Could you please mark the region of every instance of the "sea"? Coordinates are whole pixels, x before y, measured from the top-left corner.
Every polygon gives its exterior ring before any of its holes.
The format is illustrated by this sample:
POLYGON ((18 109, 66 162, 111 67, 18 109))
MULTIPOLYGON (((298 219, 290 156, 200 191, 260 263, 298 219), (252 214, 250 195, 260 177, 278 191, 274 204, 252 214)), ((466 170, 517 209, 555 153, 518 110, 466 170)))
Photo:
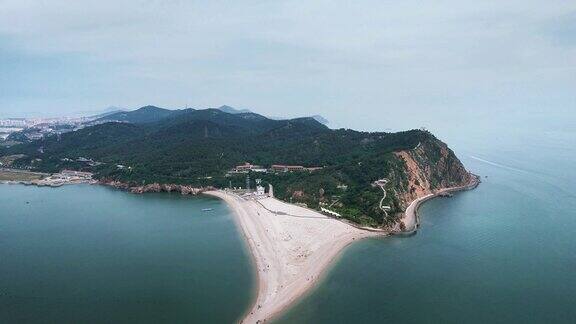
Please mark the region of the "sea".
POLYGON ((451 198, 439 198, 426 202, 420 209, 421 227, 415 236, 364 240, 349 247, 328 273, 322 283, 277 321, 277 323, 576 323, 576 121, 573 113, 552 118, 546 114, 516 121, 500 120, 498 115, 480 125, 473 121, 466 125, 440 127, 432 131, 451 146, 468 169, 482 178, 482 184, 475 190, 457 193, 451 198))
MULTIPOLYGON (((414 236, 367 239, 354 244, 344 251, 319 284, 274 323, 576 323, 576 130, 573 123, 552 124, 538 123, 516 127, 508 125, 432 129, 433 133, 450 145, 469 170, 481 176, 482 184, 475 190, 457 193, 451 198, 438 198, 425 203, 420 209, 421 227, 414 236)), ((105 187, 85 185, 50 188, 2 185, 0 189, 0 323, 232 323, 238 320, 250 305, 255 289, 254 275, 247 250, 235 226, 229 209, 220 201, 205 197, 184 197, 177 194, 157 194, 135 195, 105 187)))
POLYGON ((232 323, 238 320, 249 306, 254 294, 255 281, 250 258, 228 208, 217 199, 206 197, 189 198, 178 194, 154 194, 136 195, 102 186, 88 185, 74 185, 57 188, 43 188, 19 185, 0 185, 0 323, 232 323), (201 211, 210 207, 212 211, 201 211))

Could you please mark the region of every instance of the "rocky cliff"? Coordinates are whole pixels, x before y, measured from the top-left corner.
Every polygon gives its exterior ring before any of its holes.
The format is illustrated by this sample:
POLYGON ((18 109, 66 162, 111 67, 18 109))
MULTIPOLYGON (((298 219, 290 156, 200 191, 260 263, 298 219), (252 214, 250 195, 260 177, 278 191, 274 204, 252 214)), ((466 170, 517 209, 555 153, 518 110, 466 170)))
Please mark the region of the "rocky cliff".
POLYGON ((393 190, 400 210, 404 211, 410 203, 416 199, 436 192, 441 189, 464 186, 469 184, 473 179, 473 175, 467 171, 463 165, 450 148, 444 143, 434 138, 431 138, 418 144, 414 149, 395 152, 394 154, 403 170, 402 172, 396 172, 397 176, 393 190))

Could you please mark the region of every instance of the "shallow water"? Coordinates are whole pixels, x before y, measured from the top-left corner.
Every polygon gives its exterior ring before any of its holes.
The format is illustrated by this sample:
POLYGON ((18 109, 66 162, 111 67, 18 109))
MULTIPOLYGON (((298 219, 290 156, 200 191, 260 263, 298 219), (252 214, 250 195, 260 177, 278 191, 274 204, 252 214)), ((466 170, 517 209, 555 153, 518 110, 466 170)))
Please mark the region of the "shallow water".
POLYGON ((177 194, 156 194, 134 195, 100 186, 81 185, 56 188, 42 188, 0 184, 0 322, 55 323, 126 322, 145 323, 149 322, 188 323, 230 323, 238 319, 249 305, 254 282, 249 258, 227 207, 217 199, 183 197, 177 194), (210 212, 202 212, 201 208, 215 208, 210 212))

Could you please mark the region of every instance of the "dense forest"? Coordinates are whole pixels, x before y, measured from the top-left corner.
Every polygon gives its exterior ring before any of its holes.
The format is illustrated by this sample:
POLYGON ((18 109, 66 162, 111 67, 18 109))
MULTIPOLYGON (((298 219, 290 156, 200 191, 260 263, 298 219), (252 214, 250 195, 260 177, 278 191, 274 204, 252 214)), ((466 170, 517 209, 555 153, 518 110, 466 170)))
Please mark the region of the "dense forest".
POLYGON ((383 191, 371 183, 382 178, 390 178, 390 193, 407 188, 406 163, 393 152, 411 150, 425 142, 433 163, 434 153, 446 146, 427 131, 415 130, 397 133, 363 132, 345 129, 332 130, 312 118, 301 118, 286 120, 273 120, 254 113, 231 114, 215 109, 197 110, 187 109, 168 114, 146 107, 134 115, 121 114, 122 122, 106 122, 57 136, 0 150, 0 155, 25 154, 13 165, 41 171, 54 172, 64 169, 74 169, 94 172, 96 177, 117 180, 135 185, 154 183, 190 184, 196 186, 237 187, 245 185, 245 175, 227 176, 227 172, 235 166, 247 162, 268 167, 274 164, 301 165, 307 167, 323 167, 316 171, 256 174, 251 176, 274 185, 276 196, 287 201, 305 204, 311 208, 328 206, 354 222, 377 226, 394 222, 394 216, 403 211, 397 195, 389 194, 385 203, 392 207, 389 218, 385 220, 384 213, 377 207, 383 191))

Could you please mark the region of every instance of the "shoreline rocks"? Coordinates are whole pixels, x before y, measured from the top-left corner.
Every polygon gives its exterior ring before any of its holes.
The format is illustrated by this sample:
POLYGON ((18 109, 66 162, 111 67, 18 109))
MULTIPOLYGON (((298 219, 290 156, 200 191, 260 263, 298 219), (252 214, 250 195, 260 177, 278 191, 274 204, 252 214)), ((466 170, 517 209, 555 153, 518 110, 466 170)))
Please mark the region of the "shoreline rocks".
POLYGON ((216 189, 213 187, 201 187, 199 188, 187 185, 167 184, 154 183, 145 185, 137 186, 131 186, 130 184, 115 180, 110 180, 104 179, 99 181, 99 184, 110 186, 118 189, 125 190, 131 193, 138 194, 148 193, 171 192, 177 192, 183 195, 197 195, 203 192, 216 189))

